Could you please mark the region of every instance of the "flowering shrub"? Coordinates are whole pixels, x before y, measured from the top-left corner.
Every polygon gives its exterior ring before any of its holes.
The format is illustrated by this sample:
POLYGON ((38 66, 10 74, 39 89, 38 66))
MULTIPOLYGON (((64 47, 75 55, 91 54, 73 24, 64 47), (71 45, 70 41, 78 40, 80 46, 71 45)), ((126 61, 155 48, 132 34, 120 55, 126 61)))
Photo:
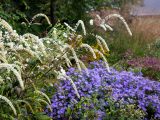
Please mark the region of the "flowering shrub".
POLYGON ((84 104, 80 107, 80 111, 77 111, 77 114, 72 114, 76 115, 79 113, 84 112, 84 110, 88 110, 88 111, 92 112, 92 110, 95 110, 94 114, 95 116, 99 114, 100 112, 101 116, 99 118, 103 118, 108 116, 106 112, 107 111, 107 107, 109 104, 108 100, 105 98, 109 98, 108 95, 112 95, 112 99, 115 103, 118 102, 118 104, 114 104, 118 107, 122 105, 127 105, 134 104, 136 105, 146 113, 146 118, 149 118, 160 119, 160 83, 155 81, 150 81, 150 80, 143 77, 132 72, 122 71, 116 71, 115 69, 111 69, 111 72, 109 73, 102 62, 91 62, 88 68, 88 72, 87 74, 84 70, 80 73, 74 68, 70 68, 67 73, 74 81, 75 84, 78 90, 78 92, 81 98, 79 100, 69 80, 61 80, 61 81, 57 86, 57 91, 53 97, 51 101, 52 101, 51 107, 52 107, 53 112, 46 111, 50 117, 54 118, 55 119, 62 118, 66 117, 66 114, 70 111, 75 109, 75 105, 80 104, 78 103, 82 101, 82 99, 86 98, 91 99, 88 103, 84 104), (97 100, 98 102, 95 101, 97 100))
POLYGON ((138 58, 132 59, 127 62, 127 64, 133 67, 137 67, 142 68, 143 75, 155 80, 158 80, 159 82, 160 78, 160 72, 159 74, 160 68, 160 59, 155 57, 141 57, 143 58, 138 58))
POLYGON ((160 71, 160 59, 153 57, 142 57, 144 58, 139 58, 131 60, 128 61, 128 64, 134 66, 139 67, 148 68, 158 71, 160 71))

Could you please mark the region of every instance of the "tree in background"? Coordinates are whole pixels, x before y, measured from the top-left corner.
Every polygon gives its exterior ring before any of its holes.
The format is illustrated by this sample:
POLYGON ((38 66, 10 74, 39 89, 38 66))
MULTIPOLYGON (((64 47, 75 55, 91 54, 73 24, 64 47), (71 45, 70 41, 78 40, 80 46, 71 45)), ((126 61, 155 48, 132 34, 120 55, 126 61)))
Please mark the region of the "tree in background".
MULTIPOLYGON (((19 32, 22 33, 29 31, 29 32, 33 32, 35 34, 37 34, 42 33, 38 30, 44 28, 44 26, 42 27, 39 26, 39 27, 36 26, 28 28, 23 29, 25 28, 20 23, 25 21, 26 19, 31 20, 31 19, 35 14, 42 13, 46 14, 50 19, 53 25, 57 22, 55 21, 65 22, 63 21, 70 23, 68 24, 73 24, 77 22, 77 21, 81 19, 84 21, 87 19, 87 15, 86 13, 90 11, 98 8, 104 6, 106 7, 119 6, 124 3, 128 1, 124 0, 0 0, 0 17, 4 19, 10 23, 13 27, 15 29, 19 32), (33 31, 39 31, 36 33, 33 31)), ((43 18, 42 18, 37 21, 43 23, 43 18)), ((44 23, 43 26, 45 23, 44 21, 44 23)))

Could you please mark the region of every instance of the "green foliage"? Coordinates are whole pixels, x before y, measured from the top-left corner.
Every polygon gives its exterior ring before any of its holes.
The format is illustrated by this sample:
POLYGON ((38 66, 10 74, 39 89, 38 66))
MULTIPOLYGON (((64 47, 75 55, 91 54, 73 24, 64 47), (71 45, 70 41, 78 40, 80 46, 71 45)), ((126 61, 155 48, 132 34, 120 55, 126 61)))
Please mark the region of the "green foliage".
POLYGON ((93 96, 89 98, 85 97, 81 98, 81 100, 77 103, 74 104, 74 108, 72 111, 69 106, 67 109, 66 117, 67 115, 69 119, 73 119, 72 118, 79 120, 78 119, 86 120, 84 119, 95 120, 99 118, 100 117, 101 119, 101 115, 106 116, 102 119, 107 120, 139 120, 143 119, 144 115, 145 115, 143 111, 139 109, 136 108, 136 105, 124 105, 120 102, 116 102, 107 95, 105 95, 106 97, 105 101, 99 100, 97 96, 98 95, 93 95, 93 96), (108 104, 109 105, 105 106, 106 113, 100 113, 99 109, 103 109, 103 107, 102 107, 104 102, 107 102, 108 104))
MULTIPOLYGON (((27 27, 21 24, 21 22, 26 22, 27 19, 30 20, 32 15, 33 16, 39 13, 43 13, 50 17, 51 20, 56 18, 58 22, 58 20, 63 21, 61 22, 66 21, 71 24, 75 23, 80 19, 84 20, 82 21, 88 20, 87 13, 88 11, 100 8, 100 7, 105 6, 111 7, 112 5, 115 6, 125 2, 122 0, 117 1, 111 0, 80 0, 82 1, 76 0, 45 0, 47 1, 41 0, 18 0, 20 1, 14 0, 16 1, 8 0, 2 0, 1 3, 2 3, 0 6, 0 17, 8 21, 18 32, 19 33, 31 32, 37 35, 41 34, 47 30, 48 32, 47 26, 33 26, 27 27), (51 2, 53 2, 53 9, 51 12, 51 2), (51 15, 52 13, 53 11, 53 16, 51 15)), ((42 23, 43 19, 39 19, 40 23, 42 23)))
POLYGON ((157 39, 153 41, 153 42, 148 44, 148 52, 149 56, 160 58, 160 40, 158 37, 157 39))

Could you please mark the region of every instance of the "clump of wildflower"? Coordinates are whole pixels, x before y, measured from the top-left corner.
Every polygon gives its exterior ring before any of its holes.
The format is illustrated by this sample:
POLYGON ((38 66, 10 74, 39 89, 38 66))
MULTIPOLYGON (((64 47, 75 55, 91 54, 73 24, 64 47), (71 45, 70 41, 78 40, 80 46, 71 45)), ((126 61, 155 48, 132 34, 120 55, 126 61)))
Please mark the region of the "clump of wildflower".
MULTIPOLYGON (((123 105, 130 105, 134 104, 141 109, 146 113, 146 118, 150 119, 150 116, 155 119, 160 119, 160 83, 155 81, 152 81, 141 76, 139 76, 133 72, 121 71, 117 71, 114 69, 112 67, 109 73, 105 66, 104 68, 104 63, 100 61, 100 62, 91 62, 88 68, 88 75, 83 69, 81 73, 77 72, 75 68, 70 68, 67 73, 67 75, 71 77, 73 79, 74 83, 77 87, 78 92, 80 96, 80 99, 77 97, 73 88, 69 80, 61 80, 61 81, 57 86, 57 91, 53 97, 51 101, 52 103, 51 105, 53 112, 46 111, 49 116, 55 119, 65 119, 68 108, 72 109, 71 110, 75 109, 74 106, 76 104, 80 101, 79 100, 83 98, 92 98, 94 94, 98 95, 96 99, 98 99, 98 101, 102 101, 104 102, 100 102, 99 111, 99 113, 106 113, 105 112, 108 104, 104 95, 110 93, 111 97, 113 98, 114 102, 119 102, 123 105), (154 113, 150 113, 150 109, 154 110, 155 112, 154 113)), ((84 108, 88 106, 80 106, 84 109, 87 109, 92 110, 92 105, 88 108, 84 108)), ((105 114, 101 114, 100 118, 98 119, 103 119, 105 116, 105 114)))

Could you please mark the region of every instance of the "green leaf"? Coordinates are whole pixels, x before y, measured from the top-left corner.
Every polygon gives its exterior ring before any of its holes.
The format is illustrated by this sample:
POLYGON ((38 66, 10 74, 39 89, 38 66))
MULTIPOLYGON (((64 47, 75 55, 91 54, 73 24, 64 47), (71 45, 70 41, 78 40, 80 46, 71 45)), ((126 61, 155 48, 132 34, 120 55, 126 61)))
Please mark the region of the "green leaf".
POLYGON ((43 113, 36 113, 34 117, 35 117, 36 120, 53 120, 51 118, 43 113))

